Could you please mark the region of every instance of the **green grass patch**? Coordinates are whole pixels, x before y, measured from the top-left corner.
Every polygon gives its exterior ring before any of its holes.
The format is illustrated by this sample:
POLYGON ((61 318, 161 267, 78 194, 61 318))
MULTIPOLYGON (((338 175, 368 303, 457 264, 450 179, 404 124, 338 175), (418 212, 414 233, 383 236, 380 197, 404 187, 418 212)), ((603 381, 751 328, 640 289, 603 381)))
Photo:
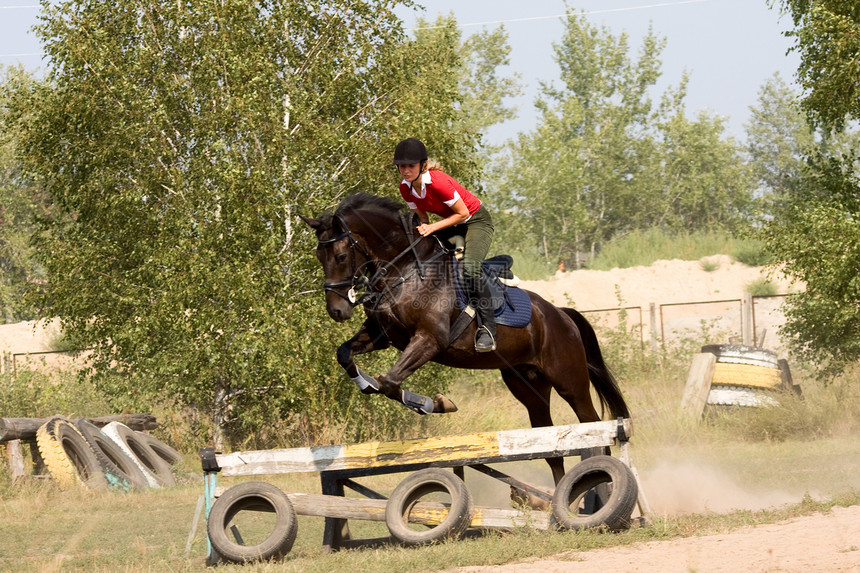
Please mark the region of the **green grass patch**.
POLYGON ((723 233, 705 232, 668 234, 656 228, 643 231, 636 231, 608 242, 596 257, 586 266, 596 270, 609 270, 613 268, 627 268, 637 266, 648 266, 659 260, 702 260, 717 254, 727 254, 745 264, 752 266, 759 266, 767 263, 762 246, 750 239, 738 238, 723 233))
POLYGON ((745 285, 745 291, 755 296, 772 296, 778 294, 777 286, 772 282, 764 278, 759 278, 745 285))

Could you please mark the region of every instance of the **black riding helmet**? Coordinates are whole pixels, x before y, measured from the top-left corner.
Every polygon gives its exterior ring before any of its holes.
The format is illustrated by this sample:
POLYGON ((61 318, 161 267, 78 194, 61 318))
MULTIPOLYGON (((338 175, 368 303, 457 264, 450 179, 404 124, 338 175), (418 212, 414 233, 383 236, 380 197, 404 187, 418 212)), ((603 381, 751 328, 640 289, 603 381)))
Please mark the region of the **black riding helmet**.
POLYGON ((408 138, 401 141, 395 148, 393 165, 404 165, 421 163, 427 161, 428 157, 426 147, 420 140, 413 138, 408 138))

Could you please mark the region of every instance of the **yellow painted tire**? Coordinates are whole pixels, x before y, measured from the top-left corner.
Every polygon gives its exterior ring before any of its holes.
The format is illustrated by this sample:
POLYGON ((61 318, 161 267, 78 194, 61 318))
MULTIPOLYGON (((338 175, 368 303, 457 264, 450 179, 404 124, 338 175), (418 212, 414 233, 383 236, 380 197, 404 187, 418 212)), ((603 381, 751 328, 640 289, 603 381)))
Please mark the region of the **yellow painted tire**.
POLYGON ((37 446, 44 463, 59 486, 64 489, 84 485, 93 489, 107 487, 107 482, 99 462, 86 439, 70 421, 60 417, 54 417, 37 429, 37 446))
POLYGON ((712 384, 717 385, 754 387, 753 388, 776 389, 783 385, 781 373, 779 369, 756 365, 716 362, 712 384))

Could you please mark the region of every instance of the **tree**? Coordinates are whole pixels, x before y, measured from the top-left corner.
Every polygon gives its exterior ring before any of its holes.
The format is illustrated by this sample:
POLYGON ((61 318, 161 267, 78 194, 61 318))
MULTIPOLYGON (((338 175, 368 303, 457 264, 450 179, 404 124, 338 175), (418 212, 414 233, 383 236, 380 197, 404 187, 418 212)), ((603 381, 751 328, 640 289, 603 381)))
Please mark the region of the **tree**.
POLYGON ((544 86, 539 125, 533 132, 521 135, 510 147, 510 159, 504 171, 507 194, 496 201, 529 222, 532 234, 548 261, 568 260, 580 267, 584 255, 594 255, 610 238, 656 226, 670 233, 695 230, 736 230, 748 221, 751 202, 751 184, 743 166, 738 144, 725 138, 723 120, 703 114, 693 121, 685 117, 684 103, 686 76, 677 88, 667 90, 656 107, 649 96, 660 75, 659 57, 665 43, 650 32, 644 39, 637 58, 631 57, 626 34, 615 37, 604 28, 591 27, 583 16, 568 14, 563 40, 555 47, 562 87, 544 86))
MULTIPOLYGON (((455 132, 458 96, 448 83, 418 82, 399 65, 421 45, 405 38, 390 0, 269 1, 254 3, 217 1, 92 3, 69 1, 47 4, 38 32, 51 62, 47 83, 15 96, 21 122, 21 158, 54 200, 57 213, 39 230, 36 245, 48 278, 38 299, 43 315, 60 317, 67 336, 81 348, 93 349, 91 375, 120 408, 142 408, 164 399, 202 411, 234 439, 286 440, 281 431, 313 443, 330 426, 342 427, 341 439, 361 439, 408 418, 408 411, 360 396, 334 360, 333 350, 356 326, 334 326, 324 314, 312 233, 298 225, 297 214, 317 214, 354 190, 396 189, 389 155, 401 134, 433 129, 435 148, 455 160, 467 180, 479 178, 468 154, 477 147, 479 134, 455 132), (25 109, 36 110, 25 122, 25 109)), ((424 57, 437 80, 456 42, 428 45, 424 57)), ((440 390, 446 380, 431 368, 410 379, 411 388, 440 390)))
POLYGON ((795 192, 795 188, 800 179, 806 155, 815 144, 814 132, 807 122, 798 104, 798 95, 789 88, 779 75, 775 74, 759 90, 757 107, 752 105, 750 119, 746 125, 747 149, 750 164, 761 191, 765 196, 769 205, 768 214, 773 217, 784 210, 787 201, 795 192))
POLYGON ((809 166, 804 170, 783 217, 768 224, 763 228, 762 235, 769 249, 781 266, 783 275, 804 283, 806 289, 786 302, 786 324, 780 331, 788 336, 797 355, 820 365, 819 375, 826 377, 836 374, 847 364, 856 363, 860 356, 860 284, 857 273, 860 268, 860 216, 860 180, 857 175, 860 164, 854 156, 834 157, 819 153, 809 158, 809 166))
POLYGON ((759 190, 766 200, 765 212, 771 217, 779 217, 792 196, 798 192, 797 186, 802 179, 808 156, 820 153, 838 156, 857 148, 858 132, 850 129, 840 132, 816 128, 808 122, 800 106, 800 96, 785 83, 779 75, 775 75, 765 82, 759 91, 757 106, 751 106, 751 117, 746 126, 748 160, 759 185, 759 190))
POLYGON ((738 232, 748 227, 753 205, 751 180, 742 158, 740 145, 725 137, 724 119, 701 112, 695 120, 688 119, 681 109, 659 125, 658 151, 659 169, 652 181, 657 189, 656 219, 651 220, 650 224, 670 233, 704 231, 738 232))
POLYGON ((860 71, 860 7, 852 0, 770 0, 770 5, 779 4, 791 16, 795 28, 785 33, 787 37, 794 38, 795 42, 791 49, 799 53, 801 59, 798 70, 798 78, 805 93, 801 105, 815 124, 841 129, 847 117, 860 119, 860 86, 857 81, 860 71))
MULTIPOLYGON (((805 165, 792 189, 783 217, 764 222, 761 234, 787 277, 803 281, 806 289, 788 301, 784 331, 791 337, 794 349, 801 356, 817 362, 821 376, 829 376, 860 360, 860 333, 856 326, 860 317, 860 283, 857 279, 857 270, 860 266, 860 212, 856 137, 847 139, 853 150, 819 146, 806 152, 805 165)), ((843 0, 784 0, 780 3, 792 16, 796 28, 786 34, 796 39, 793 49, 802 54, 798 75, 804 90, 801 106, 816 127, 841 131, 860 118, 857 80, 860 49, 860 10, 854 1, 843 0)))
POLYGON ((508 197, 499 197, 498 202, 530 219, 532 231, 548 260, 576 258, 581 251, 592 251, 614 232, 618 223, 615 207, 633 192, 631 183, 642 163, 637 157, 642 151, 639 136, 645 129, 652 106, 647 92, 659 76, 659 55, 663 43, 650 33, 644 40, 638 60, 629 59, 627 35, 615 37, 606 30, 590 26, 584 16, 568 13, 561 42, 554 46, 560 70, 561 88, 543 85, 543 98, 536 103, 542 117, 534 133, 521 135, 511 146, 511 165, 505 176, 508 197))
POLYGON ((36 225, 36 217, 48 215, 50 203, 40 188, 23 171, 20 163, 16 157, 19 131, 9 107, 12 94, 29 88, 36 80, 21 68, 0 68, 2 78, 0 88, 0 168, 0 323, 11 323, 36 318, 36 309, 24 298, 29 286, 41 279, 41 272, 33 257, 29 239, 36 225))

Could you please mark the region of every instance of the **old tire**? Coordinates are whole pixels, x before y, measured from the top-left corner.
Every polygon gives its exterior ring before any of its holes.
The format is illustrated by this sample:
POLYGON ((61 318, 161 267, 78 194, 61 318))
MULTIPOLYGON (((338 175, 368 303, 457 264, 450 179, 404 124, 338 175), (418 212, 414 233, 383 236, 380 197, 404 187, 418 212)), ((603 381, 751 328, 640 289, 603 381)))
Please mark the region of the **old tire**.
POLYGON ((39 452, 46 466, 58 485, 64 489, 83 484, 92 489, 107 487, 107 481, 96 456, 88 442, 71 422, 61 417, 54 417, 44 424, 38 429, 36 439, 39 452))
POLYGON ((280 559, 290 551, 296 538, 298 523, 294 508, 286 494, 274 486, 264 482, 251 481, 242 483, 229 488, 213 504, 207 521, 207 530, 212 547, 224 560, 236 563, 241 563, 274 559, 280 559), (253 545, 242 545, 233 538, 231 522, 242 511, 274 512, 276 516, 274 527, 269 535, 261 542, 253 545))
POLYGON ((173 486, 175 482, 169 465, 140 439, 135 431, 120 422, 110 422, 102 430, 106 435, 119 445, 122 450, 133 459, 145 476, 150 487, 173 486))
POLYGON ((778 358, 776 353, 770 350, 762 348, 743 345, 731 344, 702 345, 701 352, 714 354, 719 362, 742 364, 772 368, 778 368, 778 358))
POLYGON ((133 459, 113 440, 106 435, 96 426, 87 420, 81 419, 75 422, 76 427, 88 442, 100 464, 109 488, 127 491, 134 489, 146 489, 148 485, 146 477, 133 459))
POLYGON ((386 505, 385 520, 392 537, 400 543, 407 546, 425 544, 449 538, 458 538, 464 533, 471 523, 474 511, 472 498, 463 480, 451 472, 438 468, 428 468, 413 473, 397 485, 386 505), (450 504, 446 511, 430 510, 430 515, 425 515, 423 520, 411 515, 416 505, 424 496, 440 492, 450 497, 450 504), (421 522, 430 529, 417 531, 409 527, 410 523, 421 522), (434 518, 431 513, 439 513, 434 518))
POLYGON ((552 512, 558 526, 563 529, 578 530, 604 526, 613 532, 629 528, 630 519, 638 497, 638 487, 632 471, 618 459, 605 455, 598 455, 583 460, 566 473, 557 485, 552 502, 552 512), (579 514, 580 503, 586 494, 602 484, 611 484, 609 496, 603 500, 603 505, 593 514, 579 514))
POLYGON ((150 449, 170 466, 174 466, 184 459, 183 455, 172 447, 155 437, 140 431, 135 431, 137 438, 146 444, 150 449))

